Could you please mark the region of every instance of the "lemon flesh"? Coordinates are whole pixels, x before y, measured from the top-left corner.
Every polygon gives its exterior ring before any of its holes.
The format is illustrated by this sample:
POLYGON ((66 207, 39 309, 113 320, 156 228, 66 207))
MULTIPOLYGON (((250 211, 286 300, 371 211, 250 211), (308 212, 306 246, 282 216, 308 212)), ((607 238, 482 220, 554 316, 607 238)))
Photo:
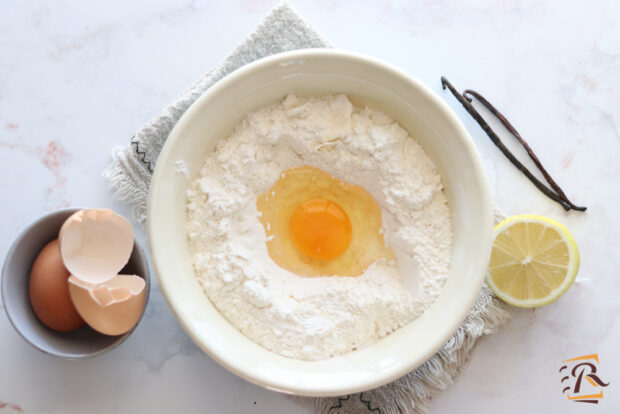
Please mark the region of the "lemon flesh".
POLYGON ((497 225, 494 230, 494 242, 486 281, 491 290, 500 298, 506 302, 519 307, 539 307, 555 301, 568 289, 575 279, 579 266, 579 254, 576 242, 566 227, 559 223, 546 217, 534 215, 518 215, 507 219, 497 225))

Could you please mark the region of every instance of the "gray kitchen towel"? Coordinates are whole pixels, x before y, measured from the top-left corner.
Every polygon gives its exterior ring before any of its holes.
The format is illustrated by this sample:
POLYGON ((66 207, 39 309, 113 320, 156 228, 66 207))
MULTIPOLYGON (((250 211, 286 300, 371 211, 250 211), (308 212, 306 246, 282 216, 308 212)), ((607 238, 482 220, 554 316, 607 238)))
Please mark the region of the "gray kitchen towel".
MULTIPOLYGON (((112 164, 104 172, 115 192, 115 197, 132 205, 135 218, 139 221, 145 220, 150 180, 163 144, 177 121, 192 103, 216 82, 231 72, 250 62, 269 55, 291 50, 307 48, 330 47, 329 43, 324 39, 285 2, 275 8, 241 44, 222 62, 204 75, 182 93, 132 137, 129 145, 112 149, 112 164)), ((510 316, 505 306, 495 298, 485 285, 481 290, 471 311, 456 332, 435 355, 407 375, 387 385, 363 393, 331 398, 301 398, 300 401, 314 404, 316 414, 381 413, 427 413, 432 397, 448 387, 467 362, 475 346, 482 337, 495 332, 510 316)), ((496 208, 496 222, 502 219, 502 214, 496 208)))

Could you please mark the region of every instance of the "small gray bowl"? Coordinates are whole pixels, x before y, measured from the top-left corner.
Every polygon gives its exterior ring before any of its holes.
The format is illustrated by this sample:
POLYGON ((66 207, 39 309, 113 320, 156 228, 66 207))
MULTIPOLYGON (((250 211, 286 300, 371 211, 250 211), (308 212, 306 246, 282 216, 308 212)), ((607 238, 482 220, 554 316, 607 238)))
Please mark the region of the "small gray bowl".
MULTIPOLYGON (((126 340, 135 328, 125 334, 117 336, 109 336, 96 332, 86 324, 77 330, 65 333, 52 330, 43 325, 35 315, 29 299, 29 280, 31 267, 38 254, 46 244, 58 237, 59 230, 66 219, 80 209, 66 209, 53 212, 39 219, 26 228, 17 238, 7 254, 2 271, 1 293, 5 309, 9 319, 16 330, 27 342, 37 349, 48 354, 69 359, 80 359, 98 355, 114 348, 126 340)), ((139 275, 145 279, 146 298, 145 307, 149 296, 150 282, 147 259, 143 251, 134 239, 134 247, 129 261, 120 273, 139 275)))

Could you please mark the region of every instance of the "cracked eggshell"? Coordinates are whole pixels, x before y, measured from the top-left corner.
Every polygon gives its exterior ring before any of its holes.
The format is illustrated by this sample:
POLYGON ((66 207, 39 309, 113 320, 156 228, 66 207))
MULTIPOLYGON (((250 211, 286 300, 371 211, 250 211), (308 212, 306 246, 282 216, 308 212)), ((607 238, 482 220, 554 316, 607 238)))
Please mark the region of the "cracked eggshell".
POLYGON ((73 275, 69 278, 69 290, 71 298, 79 314, 90 327, 99 332, 108 335, 121 335, 132 329, 138 322, 142 314, 146 302, 145 280, 139 276, 131 275, 118 275, 112 279, 102 284, 92 284, 84 281, 73 275))
POLYGON ((71 274, 85 282, 96 284, 108 281, 115 277, 127 263, 132 253, 134 238, 131 224, 123 217, 108 209, 87 209, 76 212, 65 221, 59 233, 60 248, 64 264, 71 274))

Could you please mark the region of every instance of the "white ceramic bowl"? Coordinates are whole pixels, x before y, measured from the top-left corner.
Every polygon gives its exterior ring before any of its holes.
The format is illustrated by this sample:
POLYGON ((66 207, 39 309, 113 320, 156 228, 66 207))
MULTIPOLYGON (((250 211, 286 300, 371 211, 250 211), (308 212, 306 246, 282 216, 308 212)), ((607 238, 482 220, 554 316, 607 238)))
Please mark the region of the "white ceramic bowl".
POLYGON ((290 52, 265 58, 245 66, 218 82, 191 106, 172 131, 161 153, 151 182, 147 227, 153 264, 161 289, 177 319, 195 343, 220 364, 245 379, 268 388, 294 394, 312 396, 332 396, 367 390, 398 378, 428 359, 454 332, 467 314, 482 284, 491 249, 493 221, 488 185, 474 144, 460 121, 444 102, 425 85, 393 66, 369 57, 337 50, 316 49, 290 52), (415 137, 440 169, 452 216, 454 235, 450 273, 438 299, 425 314, 404 327, 371 345, 344 355, 320 361, 301 361, 283 357, 267 350, 245 337, 218 312, 203 292, 195 277, 186 241, 185 228, 186 213, 185 193, 189 180, 175 171, 175 161, 184 160, 191 178, 195 177, 208 154, 212 152, 218 140, 228 137, 234 127, 247 113, 273 103, 291 92, 305 97, 344 92, 355 103, 383 111, 415 137))

